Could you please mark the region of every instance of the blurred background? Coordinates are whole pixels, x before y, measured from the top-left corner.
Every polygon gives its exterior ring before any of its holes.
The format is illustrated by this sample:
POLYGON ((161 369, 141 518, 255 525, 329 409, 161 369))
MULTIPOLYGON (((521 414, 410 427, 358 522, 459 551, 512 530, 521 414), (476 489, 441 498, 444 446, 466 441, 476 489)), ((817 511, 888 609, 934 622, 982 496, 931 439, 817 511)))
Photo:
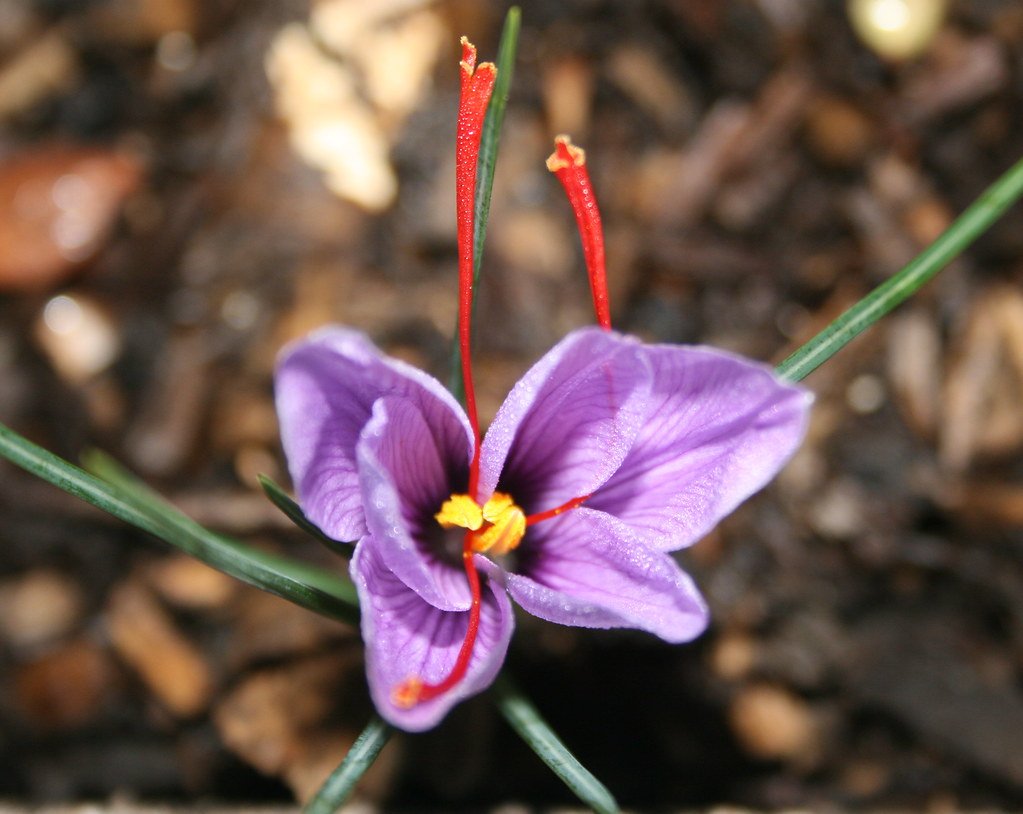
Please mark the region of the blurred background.
MULTIPOLYGON (((287 483, 272 402, 272 360, 283 343, 329 321, 363 329, 388 351, 445 377, 455 310, 453 145, 460 33, 494 57, 506 4, 476 0, 0 0, 0 420, 69 459, 97 446, 119 458, 204 525, 341 570, 347 565, 294 530, 259 493, 257 472, 287 483)), ((683 557, 713 606, 713 629, 692 646, 671 647, 640 633, 578 631, 522 618, 507 666, 579 757, 629 806, 646 809, 728 802, 760 807, 909 806, 928 811, 1023 804, 1023 208, 1017 207, 934 283, 807 380, 818 397, 808 441, 780 478, 683 557)), ((1023 8, 1017 0, 722 0, 523 0, 523 33, 496 179, 477 323, 477 386, 487 418, 525 368, 568 331, 593 319, 572 213, 543 163, 560 131, 586 147, 606 226, 615 327, 655 341, 711 344, 776 362, 910 259, 1023 152, 1023 8)), ((307 797, 341 757, 370 716, 357 633, 223 577, 3 462, 0 466, 0 796, 27 802, 94 799, 281 801, 307 797)), ((433 733, 394 739, 365 780, 362 799, 402 810, 475 810, 513 801, 552 806, 572 799, 482 697, 461 707, 433 733)))

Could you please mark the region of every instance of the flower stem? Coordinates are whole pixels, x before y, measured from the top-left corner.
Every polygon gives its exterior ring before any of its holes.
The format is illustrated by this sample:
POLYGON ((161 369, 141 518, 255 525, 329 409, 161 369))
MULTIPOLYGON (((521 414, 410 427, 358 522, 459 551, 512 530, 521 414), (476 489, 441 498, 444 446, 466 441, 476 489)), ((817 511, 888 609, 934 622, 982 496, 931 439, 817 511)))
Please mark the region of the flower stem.
POLYGON ((1003 213, 1023 195, 1023 160, 1019 160, 994 183, 945 230, 943 234, 900 271, 850 308, 814 337, 778 365, 776 370, 779 375, 793 381, 801 380, 836 353, 850 341, 917 291, 991 226, 1003 213))

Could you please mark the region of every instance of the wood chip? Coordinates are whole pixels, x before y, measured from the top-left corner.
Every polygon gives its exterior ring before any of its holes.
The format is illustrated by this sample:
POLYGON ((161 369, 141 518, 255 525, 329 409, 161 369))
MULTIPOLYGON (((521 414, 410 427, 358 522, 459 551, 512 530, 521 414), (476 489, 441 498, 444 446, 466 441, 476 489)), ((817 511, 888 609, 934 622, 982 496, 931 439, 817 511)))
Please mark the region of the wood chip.
POLYGON ((236 608, 237 616, 234 623, 235 634, 226 653, 226 660, 233 669, 238 670, 248 665, 313 653, 327 646, 333 647, 357 638, 356 631, 345 624, 320 616, 280 598, 260 591, 246 591, 240 598, 236 608))
POLYGON ((753 106, 733 100, 721 100, 704 116, 701 127, 682 153, 657 153, 647 159, 639 171, 638 204, 641 214, 657 223, 690 223, 698 219, 710 204, 724 182, 748 172, 756 173, 764 168, 764 156, 774 154, 792 135, 798 126, 811 95, 811 84, 802 71, 780 71, 767 83, 753 106))
POLYGON ((578 143, 585 143, 590 124, 594 89, 594 72, 590 62, 578 57, 559 55, 540 63, 544 109, 550 132, 571 134, 578 143))
POLYGON ((899 105, 899 114, 906 120, 918 125, 974 103, 1005 86, 1009 70, 1007 60, 999 43, 992 36, 980 36, 969 39, 947 30, 939 37, 930 56, 905 86, 899 105))
POLYGON ((43 569, 37 569, 6 580, 0 585, 0 634, 9 643, 17 647, 30 647, 51 641, 69 632, 82 618, 84 600, 81 588, 77 582, 59 572, 43 569))
POLYGON ((963 471, 980 455, 1002 456, 1013 453, 1023 445, 1023 416, 1019 409, 1023 394, 1023 330, 1019 327, 1023 316, 1023 296, 1012 286, 1002 286, 987 292, 973 303, 967 316, 965 328, 956 343, 953 360, 944 389, 944 412, 941 428, 941 454, 944 464, 954 471, 963 471))
POLYGON ((114 688, 115 671, 106 653, 92 642, 82 639, 69 643, 17 668, 15 672, 15 697, 19 710, 36 724, 46 729, 68 729, 83 726, 99 714, 104 700, 114 688))
POLYGON ((38 103, 53 95, 67 90, 74 84, 78 71, 78 61, 76 53, 63 29, 55 27, 48 32, 34 39, 0 68, 0 121, 26 111, 38 103))
POLYGON ((941 491, 939 498, 942 505, 973 524, 986 527, 1006 527, 1016 529, 1023 528, 1023 484, 1011 484, 981 480, 970 480, 949 486, 941 491))
POLYGON ((292 146, 302 159, 323 172, 328 187, 338 195, 370 211, 381 211, 391 204, 397 192, 397 180, 388 157, 388 143, 373 111, 359 95, 356 80, 348 67, 332 59, 319 48, 308 29, 299 23, 291 23, 279 32, 266 56, 266 70, 275 91, 277 109, 288 125, 292 146))
POLYGON ((887 378, 897 403, 912 428, 924 438, 933 438, 936 433, 941 409, 942 347, 937 322, 926 310, 918 306, 911 306, 889 317, 888 333, 887 378))
POLYGON ((183 333, 173 337, 158 360, 156 372, 133 424, 127 432, 126 447, 134 467, 147 474, 167 475, 180 468, 192 453, 203 418, 212 383, 207 364, 208 347, 204 336, 198 333, 183 333))
POLYGON ((691 223, 701 216, 731 164, 732 151, 753 114, 749 105, 733 100, 721 100, 703 118, 699 130, 683 152, 660 151, 645 158, 638 171, 637 203, 641 216, 656 223, 691 223))
POLYGON ((99 33, 104 40, 140 47, 153 45, 167 33, 180 31, 194 33, 197 26, 199 13, 194 0, 103 0, 103 2, 92 4, 88 11, 90 17, 89 30, 99 33))
POLYGON ((668 132, 677 132, 686 128, 695 116, 695 104, 686 91, 686 87, 678 81, 678 73, 665 64, 646 44, 628 44, 618 48, 612 53, 606 68, 611 79, 649 116, 668 132))
POLYGON ((115 651, 135 671, 146 686, 163 705, 174 714, 181 717, 193 717, 207 707, 213 688, 213 678, 203 657, 196 647, 186 639, 149 591, 132 579, 114 590, 107 608, 107 625, 115 651))
POLYGON ((108 310, 99 302, 85 295, 66 293, 52 298, 46 303, 33 328, 34 337, 59 374, 72 385, 85 383, 106 369, 116 360, 121 348, 120 331, 108 310))
POLYGON ((816 156, 826 164, 839 167, 854 167, 862 163, 875 139, 875 130, 873 122, 863 111, 845 99, 830 94, 815 97, 808 107, 805 123, 809 146, 816 156))
POLYGON ((729 719, 733 729, 747 751, 759 759, 785 759, 806 758, 815 747, 817 739, 815 722, 806 702, 782 688, 765 684, 757 684, 743 689, 730 705, 729 719))
MULTIPOLYGON (((360 726, 349 724, 347 719, 364 718, 362 706, 368 703, 363 688, 353 695, 346 695, 344 687, 357 675, 361 686, 362 659, 356 647, 345 651, 310 658, 281 667, 261 670, 246 678, 218 704, 214 712, 214 721, 221 736, 230 749, 265 774, 282 777, 300 800, 307 800, 343 758, 359 733, 360 726)), ((374 789, 377 796, 395 766, 391 758, 383 756, 370 769, 360 786, 363 790, 374 789)))
POLYGON ((146 569, 147 580, 164 599, 180 608, 206 610, 223 607, 235 596, 240 584, 237 580, 191 557, 184 555, 173 555, 149 565, 146 569))

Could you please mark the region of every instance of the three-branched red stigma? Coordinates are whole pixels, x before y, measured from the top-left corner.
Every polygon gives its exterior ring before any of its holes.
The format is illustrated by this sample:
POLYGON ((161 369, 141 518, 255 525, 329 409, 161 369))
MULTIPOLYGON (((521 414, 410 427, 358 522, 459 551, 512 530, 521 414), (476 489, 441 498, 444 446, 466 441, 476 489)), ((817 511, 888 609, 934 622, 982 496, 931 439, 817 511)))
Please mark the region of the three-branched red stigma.
MULTIPOLYGON (((482 605, 480 577, 473 558, 479 553, 496 558, 517 548, 529 527, 582 505, 590 495, 576 497, 558 506, 527 516, 508 494, 496 492, 481 505, 477 498, 479 478, 481 438, 471 364, 471 326, 474 274, 474 218, 478 160, 484 120, 496 77, 496 67, 491 63, 476 64, 476 49, 464 36, 461 40, 461 82, 456 141, 456 206, 459 282, 459 308, 458 333, 466 407, 474 443, 466 493, 451 494, 434 517, 443 528, 466 528, 462 549, 462 558, 471 596, 466 634, 453 667, 445 678, 433 684, 416 675, 407 678, 392 690, 392 702, 405 709, 445 694, 466 676, 479 630, 482 605)), ((603 235, 599 211, 586 167, 584 151, 572 145, 567 136, 559 136, 547 166, 560 179, 573 209, 580 232, 597 321, 606 331, 611 328, 606 279, 603 235)))

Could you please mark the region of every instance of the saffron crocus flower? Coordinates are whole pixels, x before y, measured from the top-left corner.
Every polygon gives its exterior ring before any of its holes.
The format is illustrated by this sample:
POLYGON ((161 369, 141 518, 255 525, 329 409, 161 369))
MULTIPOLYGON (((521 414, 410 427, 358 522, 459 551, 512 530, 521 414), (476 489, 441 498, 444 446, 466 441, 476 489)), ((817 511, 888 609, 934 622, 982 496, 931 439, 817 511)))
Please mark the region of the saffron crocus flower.
POLYGON ((411 675, 436 685, 453 672, 465 636, 472 599, 462 568, 459 538, 443 526, 471 526, 479 517, 456 522, 441 513, 454 496, 465 495, 475 444, 467 415, 437 380, 380 352, 362 334, 330 327, 286 349, 278 368, 276 386, 283 442, 301 504, 308 517, 332 538, 356 541, 350 572, 360 594, 370 689, 381 715, 402 729, 419 730, 434 726, 453 704, 489 686, 501 666, 514 624, 509 596, 529 613, 556 623, 596 628, 627 627, 647 631, 673 643, 690 640, 704 629, 708 613, 697 589, 668 553, 691 544, 776 473, 802 438, 808 402, 805 391, 777 379, 767 367, 708 348, 653 345, 594 328, 573 332, 541 359, 513 389, 481 442, 477 491, 466 514, 504 502, 508 521, 486 526, 516 536, 515 517, 524 520, 524 533, 503 555, 484 550, 472 554, 483 585, 478 635, 462 679, 435 697, 409 705, 399 694, 411 675))
POLYGON ((369 688, 380 714, 404 730, 432 728, 454 704, 488 687, 501 667, 514 626, 511 599, 529 613, 552 622, 591 628, 635 627, 671 642, 689 641, 705 628, 708 611, 695 586, 668 553, 692 544, 735 506, 767 482, 790 456, 803 435, 809 397, 759 364, 708 348, 649 345, 611 331, 600 219, 582 152, 560 137, 548 165, 564 185, 580 226, 599 328, 574 331, 541 359, 513 389, 483 438, 478 427, 469 350, 473 276, 473 202, 480 132, 494 77, 493 65, 475 66, 475 49, 463 39, 462 87, 456 156, 459 260, 459 328, 466 410, 434 378, 380 352, 362 333, 330 327, 285 349, 276 372, 276 392, 283 444, 301 505, 308 518, 334 539, 355 542, 350 571, 360 596, 369 688))

